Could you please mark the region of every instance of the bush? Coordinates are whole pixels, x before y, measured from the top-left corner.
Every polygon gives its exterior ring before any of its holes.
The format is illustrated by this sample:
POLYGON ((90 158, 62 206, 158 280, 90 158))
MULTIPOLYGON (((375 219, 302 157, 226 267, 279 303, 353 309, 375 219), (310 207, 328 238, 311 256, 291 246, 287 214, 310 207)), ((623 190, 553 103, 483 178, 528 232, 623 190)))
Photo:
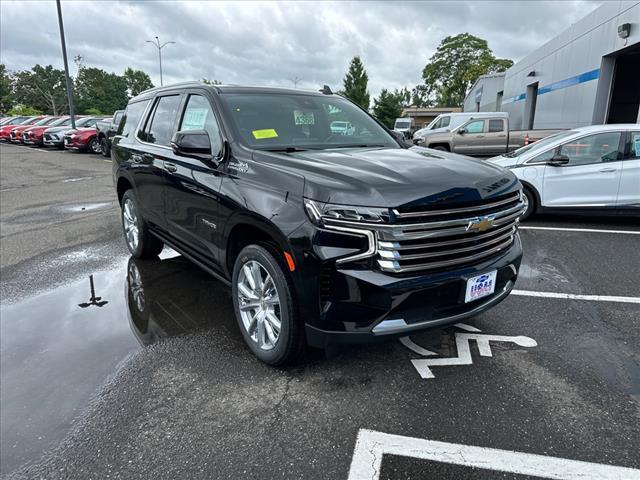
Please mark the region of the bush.
POLYGON ((29 106, 21 105, 17 105, 7 112, 7 116, 28 116, 39 115, 43 113, 41 111, 29 106))

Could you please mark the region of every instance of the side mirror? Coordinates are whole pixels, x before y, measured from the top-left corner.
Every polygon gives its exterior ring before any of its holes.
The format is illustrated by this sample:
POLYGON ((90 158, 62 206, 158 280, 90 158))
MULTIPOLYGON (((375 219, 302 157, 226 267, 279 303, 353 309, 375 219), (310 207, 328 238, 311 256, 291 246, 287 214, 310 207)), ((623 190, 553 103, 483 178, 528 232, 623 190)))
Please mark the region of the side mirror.
POLYGON ((460 129, 459 129, 457 133, 460 135, 463 135, 469 132, 465 129, 467 128, 462 128, 460 129))
POLYGON ((171 142, 172 149, 175 155, 193 158, 206 162, 213 162, 217 164, 214 159, 211 152, 211 144, 209 136, 207 132, 203 130, 189 130, 185 131, 179 131, 175 133, 171 142))
POLYGON ((557 154, 549 160, 547 161, 547 165, 554 166, 558 167, 559 166, 565 165, 569 163, 570 159, 568 156, 561 154, 557 154))

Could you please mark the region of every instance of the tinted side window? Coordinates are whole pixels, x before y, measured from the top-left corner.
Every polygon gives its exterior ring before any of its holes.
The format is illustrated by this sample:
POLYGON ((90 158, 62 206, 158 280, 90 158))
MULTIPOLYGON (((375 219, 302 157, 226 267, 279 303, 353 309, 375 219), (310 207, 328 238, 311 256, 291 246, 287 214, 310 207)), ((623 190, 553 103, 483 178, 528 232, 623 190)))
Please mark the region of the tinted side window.
POLYGON ((467 130, 467 133, 480 133, 484 132, 484 127, 485 121, 483 120, 478 120, 470 123, 466 125, 465 129, 467 130))
POLYGON ((568 156, 570 160, 568 164, 570 166, 591 164, 619 160, 619 145, 621 136, 621 132, 608 132, 588 136, 573 140, 565 144, 560 147, 560 154, 568 156))
POLYGON ((148 120, 144 131, 139 134, 140 139, 146 142, 158 145, 169 146, 172 136, 175 131, 175 122, 180 103, 180 96, 175 95, 171 96, 164 96, 157 99, 152 113, 148 120))
POLYGON ((214 156, 220 152, 222 146, 220 136, 219 127, 209 101, 204 97, 200 95, 190 95, 182 118, 179 131, 192 130, 205 130, 209 136, 211 144, 211 151, 214 156))
POLYGON ((504 128, 504 124, 503 120, 497 119, 499 120, 489 120, 489 133, 503 132, 504 128))
POLYGON ((449 116, 445 117, 442 117, 440 123, 440 127, 443 128, 447 127, 449 126, 451 117, 447 117, 449 116))
POLYGON ((131 132, 134 132, 148 103, 148 100, 129 104, 124 112, 122 120, 119 125, 117 134, 126 137, 128 137, 131 132))

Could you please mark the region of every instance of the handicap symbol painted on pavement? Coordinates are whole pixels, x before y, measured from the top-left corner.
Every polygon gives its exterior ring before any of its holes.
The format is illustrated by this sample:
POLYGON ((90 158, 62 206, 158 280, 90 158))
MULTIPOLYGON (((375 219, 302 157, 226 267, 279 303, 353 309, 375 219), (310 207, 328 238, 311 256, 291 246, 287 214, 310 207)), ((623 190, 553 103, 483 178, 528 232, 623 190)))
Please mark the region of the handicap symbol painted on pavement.
MULTIPOLYGON (((478 328, 460 323, 454 326, 467 332, 455 332, 457 357, 416 359, 411 360, 413 365, 423 379, 436 378, 430 367, 443 366, 448 366, 469 365, 473 364, 473 360, 470 349, 470 341, 475 340, 477 344, 480 356, 491 357, 492 353, 489 341, 506 342, 514 343, 523 347, 533 347, 537 346, 537 342, 532 338, 524 336, 507 336, 483 334, 478 328)), ((417 354, 429 357, 439 355, 416 344, 408 337, 403 337, 399 339, 402 344, 417 354)))

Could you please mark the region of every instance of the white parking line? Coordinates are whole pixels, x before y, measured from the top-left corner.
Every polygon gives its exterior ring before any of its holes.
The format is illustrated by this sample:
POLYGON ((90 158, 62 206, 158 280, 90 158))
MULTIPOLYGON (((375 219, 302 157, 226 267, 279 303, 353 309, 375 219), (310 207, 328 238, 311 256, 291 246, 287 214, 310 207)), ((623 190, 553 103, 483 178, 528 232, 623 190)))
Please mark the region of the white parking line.
POLYGON ((388 454, 469 467, 552 479, 575 480, 640 480, 640 470, 629 468, 512 451, 450 443, 402 436, 361 429, 358 434, 351 465, 348 480, 379 480, 383 455, 388 454))
POLYGON ((521 225, 518 230, 537 230, 560 231, 579 232, 600 233, 619 234, 623 234, 640 235, 640 231, 622 230, 591 229, 589 228, 576 228, 554 227, 548 227, 526 226, 521 225))
POLYGON ((629 303, 640 304, 640 297, 616 296, 592 295, 585 295, 565 293, 518 290, 512 290, 510 294, 514 295, 549 298, 570 299, 593 301, 612 302, 629 303))

